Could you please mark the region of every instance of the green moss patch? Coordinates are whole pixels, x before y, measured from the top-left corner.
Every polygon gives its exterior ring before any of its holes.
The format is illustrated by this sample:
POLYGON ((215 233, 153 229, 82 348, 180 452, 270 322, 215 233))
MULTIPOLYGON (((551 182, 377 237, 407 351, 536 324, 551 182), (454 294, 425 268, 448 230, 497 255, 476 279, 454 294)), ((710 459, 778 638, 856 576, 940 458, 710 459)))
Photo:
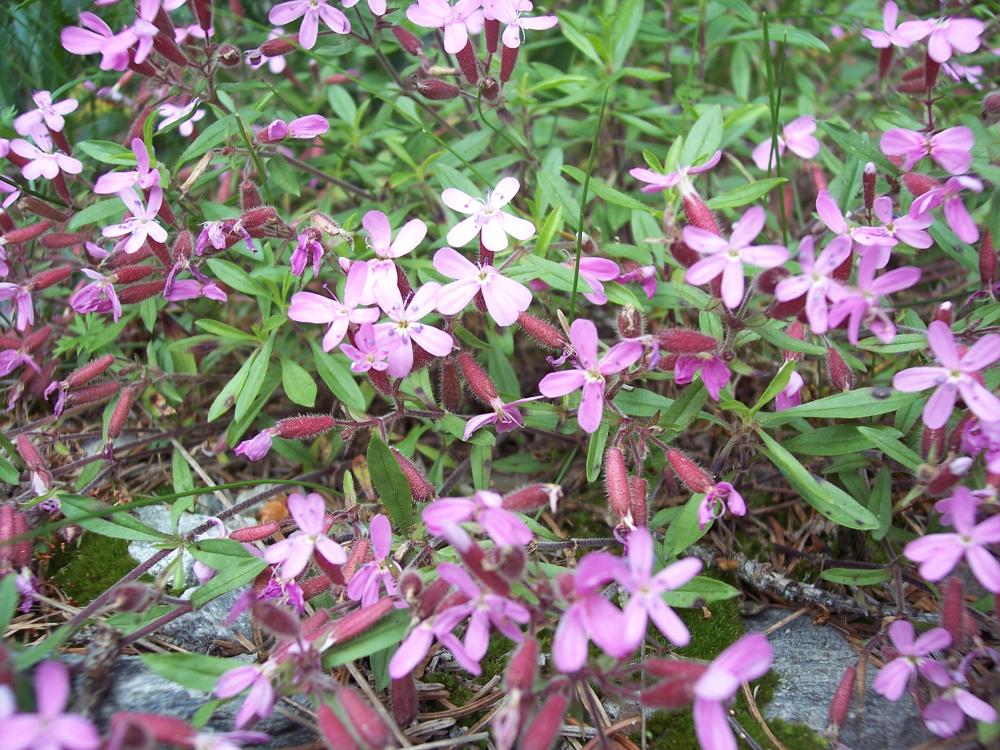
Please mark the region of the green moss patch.
POLYGON ((55 585, 60 589, 77 605, 85 606, 135 567, 136 563, 128 554, 128 541, 86 533, 78 547, 71 547, 55 555, 49 564, 49 572, 55 585))

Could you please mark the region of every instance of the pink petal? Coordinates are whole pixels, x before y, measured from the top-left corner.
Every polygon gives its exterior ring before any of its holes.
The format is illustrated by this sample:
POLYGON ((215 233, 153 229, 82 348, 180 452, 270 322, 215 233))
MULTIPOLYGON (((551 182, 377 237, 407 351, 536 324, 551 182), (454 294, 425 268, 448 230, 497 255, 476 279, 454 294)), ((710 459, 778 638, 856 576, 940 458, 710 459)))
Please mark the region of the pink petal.
POLYGON ((677 614, 659 597, 650 597, 647 601, 647 610, 650 617, 658 629, 670 642, 679 647, 687 646, 691 639, 689 631, 677 614))
POLYGON ((720 253, 701 259, 690 267, 685 274, 685 281, 690 284, 698 286, 705 284, 711 281, 721 274, 726 266, 730 265, 725 255, 720 253))
POLYGON ((940 382, 948 377, 948 372, 945 368, 937 367, 915 367, 898 372, 893 379, 893 387, 900 391, 909 392, 921 391, 937 386, 940 382))
POLYGON ((766 214, 763 208, 756 206, 748 210, 743 215, 732 227, 730 245, 735 248, 743 248, 747 246, 759 235, 765 224, 766 214))
POLYGON ((443 247, 436 252, 433 261, 434 268, 443 275, 453 279, 474 279, 479 271, 478 267, 466 258, 450 247, 443 247))
POLYGON ((582 365, 586 368, 597 366, 597 349, 599 340, 595 324, 587 319, 577 319, 571 324, 569 333, 571 342, 582 365))
POLYGON ((426 224, 422 221, 418 219, 412 219, 405 224, 399 231, 389 250, 390 257, 396 258, 407 254, 417 247, 423 240, 427 232, 426 224))
POLYGON ((942 383, 933 393, 926 404, 923 413, 923 420, 926 426, 935 429, 942 427, 946 424, 954 408, 957 392, 954 384, 942 383))
POLYGON ((454 346, 454 342, 451 335, 437 328, 425 324, 417 328, 411 329, 411 338, 423 348, 427 352, 435 356, 442 357, 450 354, 454 346))
POLYGON ((904 658, 898 658, 889 663, 879 671, 875 678, 873 685, 875 691, 892 701, 896 701, 901 698, 915 670, 914 666, 904 658))
POLYGON ((847 232, 847 225, 843 215, 832 196, 826 189, 819 192, 816 201, 816 208, 820 218, 827 227, 836 234, 843 234, 847 232))
POLYGON ((723 276, 721 286, 721 294, 723 302, 731 309, 738 308, 742 301, 745 287, 744 276, 744 270, 742 264, 737 262, 726 262, 723 272, 723 276))
POLYGON ((597 430, 603 417, 604 397, 604 382, 590 381, 583 384, 583 394, 577 415, 580 427, 587 433, 592 433, 597 430))
POLYGON ((737 750, 736 741, 728 724, 725 708, 721 702, 696 698, 694 702, 693 712, 696 734, 701 747, 705 750, 737 750))
POLYGON ((324 530, 325 506, 321 495, 314 492, 307 495, 294 493, 288 498, 287 505, 292 516, 301 531, 307 534, 322 534, 324 530))
POLYGON ((495 208, 500 208, 508 204, 518 192, 520 188, 520 183, 515 177, 505 177, 499 181, 495 189, 491 192, 490 199, 491 205, 495 208))
POLYGON ((446 238, 447 242, 452 245, 461 247, 467 245, 481 230, 476 216, 471 216, 457 224, 448 231, 446 238))
POLYGON ((322 324, 331 322, 334 318, 339 305, 329 298, 310 292, 296 292, 292 298, 288 310, 288 317, 294 321, 301 322, 318 323, 322 324))
POLYGON ((627 368, 641 357, 644 350, 643 345, 637 341, 622 341, 615 345, 603 356, 598 364, 598 368, 601 374, 605 376, 619 372, 627 368))
POLYGON ((960 368, 960 360, 953 333, 948 325, 941 321, 932 321, 928 327, 927 334, 928 344, 943 367, 951 370, 960 368))
POLYGON ((479 282, 473 279, 463 279, 442 286, 438 293, 437 310, 444 315, 455 315, 466 308, 480 290, 479 282))
POLYGON ((549 373, 539 382, 539 390, 546 398, 555 398, 563 396, 582 387, 586 379, 584 371, 575 369, 571 370, 549 373))
POLYGON ((686 226, 682 233, 682 240, 692 249, 703 254, 716 254, 721 253, 728 249, 730 243, 726 242, 723 238, 713 233, 698 227, 690 226, 686 226))
POLYGON ((587 660, 587 648, 588 638, 583 619, 582 607, 579 603, 570 607, 563 615, 556 629, 552 644, 552 655, 557 669, 564 673, 574 673, 583 667, 587 660))
POLYGON ((51 719, 61 714, 65 708, 69 693, 69 680, 66 668, 61 663, 53 661, 45 661, 37 669, 35 675, 35 686, 37 709, 39 715, 45 719, 51 719))

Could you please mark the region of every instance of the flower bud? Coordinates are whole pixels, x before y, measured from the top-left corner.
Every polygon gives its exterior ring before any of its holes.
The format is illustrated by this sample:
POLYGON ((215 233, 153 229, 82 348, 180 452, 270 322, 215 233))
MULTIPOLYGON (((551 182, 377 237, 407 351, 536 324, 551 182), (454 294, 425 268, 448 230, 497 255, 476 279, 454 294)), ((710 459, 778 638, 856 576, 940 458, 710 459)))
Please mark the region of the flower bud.
POLYGON ((289 610, 266 601, 257 599, 252 604, 251 611, 256 621, 266 630, 277 637, 282 638, 293 639, 298 637, 301 629, 299 619, 289 610))
POLYGON ((612 512, 617 518, 626 518, 629 514, 631 502, 629 483, 624 454, 619 448, 613 447, 607 450, 605 454, 605 482, 606 496, 612 512))
POLYGON ((411 674, 399 679, 393 679, 390 684, 390 699, 393 718, 398 726, 404 729, 414 722, 419 712, 418 698, 415 681, 411 674))
POLYGON ((981 278, 980 287, 985 291, 991 291, 996 281, 997 261, 997 254, 994 249, 991 234, 988 230, 984 230, 980 244, 979 255, 979 269, 981 278))
POLYGON ((878 66, 878 76, 880 80, 886 76, 892 64, 893 48, 891 45, 881 49, 878 66))
POLYGON ((27 532, 27 523, 24 514, 11 503, 5 503, 0 506, 0 571, 8 571, 12 569, 19 569, 30 565, 32 557, 32 544, 30 539, 23 539, 11 544, 11 540, 22 535, 27 532))
POLYGON ((497 388, 489 376, 469 353, 462 351, 458 357, 458 362, 465 380, 474 394, 487 405, 499 398, 497 388))
POLYGON ((969 470, 973 463, 973 459, 963 456, 954 459, 946 464, 939 466, 936 474, 926 485, 926 494, 933 496, 940 496, 948 493, 969 470))
POLYGON ((118 292, 119 301, 123 304, 134 304, 158 295, 163 292, 164 286, 164 280, 158 280, 126 287, 118 292))
POLYGON ((386 596, 381 598, 373 604, 352 611, 327 627, 325 634, 327 646, 346 642, 358 637, 368 631, 390 612, 394 609, 394 603, 391 597, 386 596))
POLYGON ((566 711, 568 702, 566 696, 561 693, 557 693, 546 700, 537 714, 526 727, 519 745, 520 750, 549 750, 559 734, 563 717, 566 711))
POLYGON ((484 26, 486 41, 486 46, 487 50, 490 55, 495 55, 497 51, 500 34, 500 30, 501 24, 499 20, 494 18, 488 18, 484 20, 484 26))
POLYGON ((396 460, 410 487, 414 499, 418 501, 425 501, 434 498, 437 494, 435 488, 428 481, 412 462, 401 454, 396 448, 391 448, 392 453, 396 460))
POLYGON ((924 76, 927 89, 933 88, 937 80, 940 67, 940 63, 931 57, 928 51, 925 60, 924 76))
POLYGON ((839 352, 835 347, 829 347, 827 351, 826 363, 827 373, 830 381, 834 389, 841 392, 846 392, 851 390, 853 386, 853 373, 839 352))
POLYGON ((67 265, 46 270, 32 277, 29 282, 30 287, 34 290, 42 290, 60 283, 69 277, 72 272, 72 268, 67 265))
POLYGON ((423 78, 415 81, 414 86, 415 90, 427 99, 434 100, 448 100, 456 98, 460 95, 461 91, 458 86, 438 79, 430 78, 423 78))
POLYGON ((497 79, 492 76, 487 76, 482 79, 480 88, 482 95, 487 101, 494 102, 499 98, 501 89, 497 79))
POLYGON ((208 32, 212 29, 212 0, 194 0, 194 13, 199 26, 203 31, 208 32))
POLYGON ((402 572, 397 582, 397 591, 400 596, 411 608, 415 608, 417 602, 423 591, 423 582, 421 576, 415 571, 408 568, 402 572))
POLYGON ((76 391, 69 394, 68 401, 75 405, 89 404, 103 401, 108 399, 114 395, 119 391, 120 387, 117 382, 106 382, 84 388, 76 391))
POLYGON ((657 334, 660 348, 669 352, 679 354, 693 354, 716 351, 717 342, 714 337, 696 331, 684 329, 668 329, 657 334))
POLYGON ((710 476, 699 466, 682 452, 674 448, 668 448, 665 455, 678 479, 691 491, 695 493, 706 493, 714 484, 710 476))
POLYGON ((123 390, 109 421, 108 432, 108 438, 109 442, 113 442, 121 433, 134 399, 134 388, 130 386, 123 390))
POLYGON ((509 81, 518 58, 520 47, 509 47, 502 44, 501 57, 501 67, 499 79, 503 83, 509 81))
POLYGON ((932 455, 938 459, 943 455, 945 447, 946 430, 943 428, 931 428, 924 425, 921 436, 921 454, 925 459, 930 460, 932 455))
POLYGON ((119 611, 126 612, 143 612, 154 599, 154 592, 146 585, 139 583, 129 583, 116 588, 112 606, 119 611))
POLYGON ((264 540, 272 536, 277 533, 280 527, 276 521, 267 521, 265 523, 231 531, 228 537, 242 543, 246 543, 264 540))
POLYGON ((360 739, 368 746, 372 748, 386 748, 392 744, 392 732, 376 710, 352 688, 346 687, 337 692, 337 698, 346 716, 348 723, 360 739))
POLYGON ((846 669, 834 694, 829 707, 829 723, 831 727, 836 728, 842 726, 847 719, 851 703, 852 694, 857 676, 857 667, 852 665, 846 669))
POLYGON ((460 409, 462 396, 462 385, 458 366, 453 358, 446 358, 441 365, 441 397, 445 410, 455 412, 460 409))
POLYGON ((691 192, 687 192, 682 196, 684 211, 688 221, 691 225, 712 233, 718 236, 722 235, 712 211, 707 206, 697 193, 691 192))
POLYGON ((151 266, 139 265, 130 265, 120 268, 114 272, 115 280, 121 284, 127 284, 135 282, 147 277, 155 271, 151 266))
POLYGON ((24 347, 30 352, 36 351, 48 338, 51 334, 53 329, 50 325, 45 325, 27 336, 24 340, 24 347))
POLYGON ((918 197, 933 189, 937 189, 941 187, 941 183, 937 180, 927 175, 912 172, 908 172, 902 176, 903 185, 914 197, 918 197))
POLYGON ((260 53, 265 57, 277 57, 286 55, 294 51, 298 43, 297 36, 284 36, 273 39, 270 39, 261 44, 259 48, 260 53))
POLYGON ((354 541, 347 559, 341 568, 345 581, 350 581, 353 577, 359 566, 365 563, 369 557, 371 551, 369 543, 366 539, 358 539, 354 541))
POLYGON ((645 668, 648 675, 663 678, 661 682, 643 691, 641 698, 642 705, 646 707, 673 710, 684 708, 692 703, 694 695, 694 685, 707 669, 705 665, 674 659, 646 659, 645 668))
POLYGON ((505 675, 505 684, 508 691, 519 690, 527 694, 532 691, 538 668, 538 642, 533 636, 527 636, 515 652, 510 658, 505 675))
POLYGON ((231 44, 224 44, 217 50, 217 58, 220 64, 226 67, 233 67, 237 66, 241 63, 242 57, 240 50, 231 44))
POLYGON ((420 55, 422 52, 422 46, 419 38, 409 31, 401 26, 396 25, 392 27, 392 32, 400 45, 405 51, 412 55, 420 55))
POLYGON ((300 582, 300 586, 304 600, 308 601, 320 595, 329 591, 332 587, 332 581, 325 575, 321 574, 300 582))
POLYGON ((337 750, 360 750, 354 737, 337 716, 325 703, 321 703, 317 710, 317 719, 320 730, 331 748, 337 748, 337 750))
POLYGON ((46 249, 62 249, 85 243, 85 237, 78 233, 50 233, 42 236, 40 242, 46 249))
POLYGON ((993 92, 985 96, 982 102, 981 117, 988 124, 996 123, 1000 118, 1000 92, 993 92))
POLYGON ((820 165, 814 162, 810 163, 810 173, 813 182, 814 188, 817 193, 828 189, 828 183, 820 165))
POLYGON ((525 513, 533 512, 547 505, 554 514, 559 501, 563 495, 560 485, 556 484, 533 484, 510 493, 503 498, 502 507, 506 510, 525 513))
POLYGON ((277 436, 287 439, 305 440, 316 437, 329 431, 335 426, 335 420, 331 415, 321 414, 314 415, 302 415, 279 420, 275 426, 277 436))
POLYGON ((16 437, 15 443, 18 453, 30 471, 36 471, 45 467, 45 463, 41 455, 25 434, 19 433, 16 437))
POLYGON ((260 207, 262 203, 260 194, 255 184, 250 179, 243 179, 240 186, 241 198, 241 207, 244 212, 260 207))
POLYGON ((644 328, 643 318, 641 312, 631 304, 623 308, 620 308, 617 314, 616 321, 619 334, 622 338, 627 339, 637 338, 642 336, 644 328))
POLYGON ((12 230, 5 233, 2 238, 3 242, 2 244, 13 245, 24 243, 35 239, 41 235, 51 227, 52 223, 51 221, 44 220, 39 222, 12 230))
POLYGON ((568 342, 562 332, 551 323, 522 311, 516 321, 523 331, 537 343, 543 347, 556 350, 564 349, 568 346, 568 342))
POLYGON ((942 303, 936 308, 933 320, 945 323, 946 325, 950 326, 952 322, 952 303, 948 301, 942 303))
POLYGON ((965 597, 963 583, 957 576, 950 576, 943 585, 943 596, 941 610, 941 625, 948 631, 952 638, 952 647, 961 649, 966 638, 965 617, 965 597))
POLYGON ((68 211, 64 211, 34 196, 23 196, 18 203, 18 208, 24 211, 57 223, 62 223, 68 221, 74 213, 68 211))
POLYGON ((637 476, 629 476, 630 506, 630 512, 633 524, 638 527, 644 527, 648 525, 648 484, 645 479, 637 476))
POLYGON ((864 168, 862 177, 864 201, 865 208, 869 211, 873 210, 875 199, 876 177, 876 168, 873 162, 868 162, 864 168))

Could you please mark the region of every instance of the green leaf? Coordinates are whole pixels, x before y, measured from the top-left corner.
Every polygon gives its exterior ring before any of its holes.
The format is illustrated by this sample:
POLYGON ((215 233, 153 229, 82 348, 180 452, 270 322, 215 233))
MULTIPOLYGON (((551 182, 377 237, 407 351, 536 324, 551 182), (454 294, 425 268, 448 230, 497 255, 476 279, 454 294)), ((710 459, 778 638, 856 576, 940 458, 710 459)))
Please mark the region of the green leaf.
POLYGON ((701 492, 691 496, 677 515, 673 518, 664 535, 663 544, 663 558, 669 560, 675 558, 690 546, 698 541, 710 530, 712 523, 707 523, 704 529, 700 528, 698 520, 698 510, 705 496, 701 492))
MULTIPOLYGON (((895 460, 910 470, 915 470, 924 462, 921 457, 897 438, 886 432, 886 428, 876 428, 860 426, 856 428, 858 432, 869 440, 887 456, 895 460)), ((892 430, 892 432, 898 433, 898 431, 892 430)))
POLYGON ((321 347, 311 340, 310 345, 317 371, 320 377, 336 398, 348 408, 358 412, 364 411, 366 405, 364 396, 350 372, 349 368, 342 364, 336 356, 323 351, 321 347))
POLYGON ((773 400, 787 385, 795 368, 796 362, 793 360, 788 360, 781 367, 749 412, 751 418, 762 408, 773 400))
POLYGON ((198 561, 216 570, 221 570, 235 563, 253 558, 242 544, 233 539, 209 539, 201 540, 188 547, 188 552, 198 561))
POLYGON ((234 327, 212 319, 201 319, 196 321, 194 325, 208 333, 224 339, 232 340, 244 344, 249 344, 256 347, 260 341, 254 336, 234 327))
POLYGON ((723 194, 715 196, 706 202, 710 209, 716 210, 739 207, 752 203, 763 197, 774 188, 788 181, 786 178, 769 178, 747 183, 723 194))
POLYGON ((0 456, 0 481, 10 484, 17 484, 19 481, 19 473, 15 466, 11 462, 0 456))
POLYGON ((0 578, 0 633, 5 632, 15 614, 20 595, 16 585, 17 581, 17 574, 12 571, 0 578))
MULTIPOLYGON (((609 203, 631 209, 648 210, 644 204, 628 195, 610 186, 598 177, 592 175, 589 184, 589 191, 609 203)), ((569 165, 563 165, 562 171, 582 185, 586 178, 586 173, 579 168, 569 165)))
POLYGON ((92 158, 103 163, 116 165, 133 166, 137 163, 133 152, 117 143, 100 140, 76 142, 76 148, 92 158))
POLYGON ((921 394, 902 392, 883 387, 881 388, 863 388, 823 398, 782 411, 760 415, 757 421, 760 425, 769 427, 805 417, 832 419, 855 419, 895 412, 917 399, 921 394))
POLYGON ((616 9, 614 21, 611 27, 612 50, 611 59, 612 68, 616 70, 622 66, 635 39, 643 20, 644 6, 643 0, 622 0, 616 9))
POLYGON ((649 390, 641 388, 634 388, 630 390, 622 390, 615 397, 614 404, 629 416, 646 417, 654 416, 657 411, 666 411, 674 404, 673 400, 649 390))
POLYGON ((239 266, 222 258, 208 258, 207 263, 213 274, 220 280, 227 285, 238 291, 253 297, 266 296, 266 290, 239 266))
POLYGON ((255 350, 236 373, 223 388, 216 397, 209 409, 206 421, 211 422, 229 410, 235 403, 237 394, 241 391, 248 377, 250 372, 259 356, 261 350, 255 350))
POLYGON ((231 132, 235 132, 236 120, 236 115, 227 115, 204 129, 179 157, 174 169, 176 170, 189 160, 199 156, 223 142, 231 132))
POLYGON ((862 163, 873 162, 879 166, 884 172, 893 175, 898 174, 898 170, 869 139, 867 134, 858 132, 827 120, 828 121, 817 121, 822 131, 840 146, 848 156, 854 156, 862 163))
POLYGON ((824 580, 840 584, 856 586, 867 586, 883 584, 891 579, 891 571, 885 568, 862 569, 835 567, 822 571, 821 576, 824 580))
POLYGON ((406 610, 394 609, 361 635, 351 640, 330 648, 323 654, 323 668, 329 669, 365 658, 377 652, 393 646, 401 642, 409 627, 409 616, 406 610))
POLYGON ((245 381, 236 398, 234 418, 239 421, 250 409, 259 392, 267 373, 269 366, 274 343, 274 336, 272 333, 261 347, 248 373, 245 381))
POLYGON ((373 433, 370 440, 367 455, 368 468, 375 489, 382 503, 386 508, 390 517, 398 529, 405 534, 409 533, 413 523, 413 497, 408 483, 389 447, 377 434, 373 433))
POLYGON ((327 96, 330 107, 333 112, 339 119, 352 126, 354 125, 357 119, 357 107, 346 87, 342 86, 329 86, 327 89, 327 96))
POLYGON ((108 224, 112 217, 120 217, 125 209, 122 202, 118 197, 95 202, 73 215, 68 225, 68 230, 72 231, 93 224, 108 224))
POLYGON ((872 538, 876 541, 881 541, 887 533, 892 521, 892 484, 891 471, 883 465, 877 474, 868 506, 878 520, 878 528, 871 532, 872 538))
POLYGON ((317 387, 312 377, 303 367, 287 357, 281 356, 281 370, 282 386, 285 393, 291 401, 305 407, 310 408, 314 406, 317 393, 317 387))
POLYGON ((599 477, 602 469, 604 456, 604 451, 610 429, 610 422, 603 420, 598 430, 591 435, 588 446, 588 451, 586 465, 586 474, 588 483, 594 483, 599 477))
MULTIPOLYGON (((846 425, 835 425, 809 430, 793 437, 783 439, 782 444, 790 451, 794 453, 811 456, 836 456, 857 453, 871 448, 873 444, 868 438, 858 432, 856 426, 846 425)), ((889 428, 883 428, 896 436, 902 433, 889 428)))
POLYGON ((89 531, 103 536, 134 541, 163 542, 168 537, 139 521, 125 512, 111 512, 111 506, 90 497, 79 495, 61 495, 60 500, 63 513, 68 520, 79 525, 89 531))
POLYGON ((688 166, 696 164, 699 159, 712 156, 721 144, 724 131, 722 111, 720 105, 709 105, 691 128, 684 140, 683 146, 679 159, 681 166, 688 166))
POLYGON ((160 676, 186 688, 207 693, 212 692, 219 677, 226 672, 239 665, 228 659, 193 653, 148 653, 140 655, 144 665, 151 671, 160 676))
POLYGON ((739 590, 722 581, 704 576, 697 576, 682 587, 663 593, 664 600, 670 607, 693 608, 717 601, 733 598, 739 595, 739 590))
POLYGON ((190 598, 194 607, 198 608, 210 601, 254 580, 259 573, 268 566, 264 560, 254 557, 249 558, 232 563, 219 570, 213 578, 195 590, 190 598))
POLYGON ((465 421, 453 414, 446 414, 437 419, 437 423, 444 430, 455 438, 476 445, 495 445, 496 439, 490 430, 482 429, 478 430, 469 436, 468 440, 464 439, 465 421))
POLYGON ((566 12, 561 12, 557 14, 559 19, 559 28, 563 36, 586 57, 598 65, 603 67, 603 62, 601 58, 590 39, 577 29, 575 23, 566 12))
POLYGON ((473 480, 473 485, 476 490, 487 490, 490 486, 492 466, 492 450, 491 446, 483 445, 473 445, 470 454, 470 467, 473 480))
POLYGON ((878 521, 870 511, 834 485, 814 476, 786 449, 763 430, 756 430, 763 441, 762 451, 801 496, 820 513, 837 524, 850 528, 861 530, 877 529, 878 521))
MULTIPOLYGON (((783 42, 789 45, 813 49, 828 53, 829 49, 825 43, 813 34, 793 26, 771 23, 768 28, 770 39, 774 42, 783 42)), ((733 42, 747 40, 764 41, 764 35, 763 28, 740 33, 728 37, 726 42, 733 42)))

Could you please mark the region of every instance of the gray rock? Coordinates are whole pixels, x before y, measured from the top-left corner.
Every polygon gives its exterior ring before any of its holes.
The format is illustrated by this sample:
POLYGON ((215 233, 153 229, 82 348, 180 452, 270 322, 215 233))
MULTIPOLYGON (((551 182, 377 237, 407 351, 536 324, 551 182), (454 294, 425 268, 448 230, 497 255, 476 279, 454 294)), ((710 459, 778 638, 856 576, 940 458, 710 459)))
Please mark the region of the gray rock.
MULTIPOLYGON (((169 508, 164 505, 156 505, 136 509, 136 515, 139 520, 158 531, 169 534, 173 532, 169 508)), ((141 564, 162 550, 153 543, 133 540, 128 546, 129 554, 141 564)), ((198 514, 186 513, 181 515, 178 524, 178 531, 182 534, 186 534, 208 521, 210 517, 198 514)), ((185 583, 194 582, 193 569, 194 559, 188 552, 183 552, 181 564, 185 583)), ((155 577, 164 571, 167 566, 173 563, 179 553, 175 550, 163 560, 152 567, 149 574, 155 577)))
MULTIPOLYGON (((772 699, 764 709, 765 718, 782 720, 807 726, 818 734, 826 728, 830 701, 846 669, 857 663, 857 656, 846 640, 833 628, 814 625, 807 613, 767 636, 774 650, 773 668, 780 678, 772 699)), ((849 719, 840 730, 839 741, 853 750, 885 750, 889 748, 910 748, 930 738, 924 727, 913 699, 909 695, 895 704, 875 693, 872 684, 876 670, 870 667, 866 674, 866 691, 863 705, 859 707, 854 701, 849 719)), ((762 631, 786 617, 789 612, 782 610, 769 610, 745 622, 749 631, 762 631)))
MULTIPOLYGON (((248 615, 245 611, 231 626, 225 622, 229 612, 236 600, 244 591, 240 588, 211 601, 202 607, 166 624, 157 631, 158 635, 164 636, 191 652, 209 654, 215 652, 214 642, 218 640, 234 640, 237 633, 248 639, 252 639, 252 630, 248 615)), ((183 598, 188 598, 194 589, 186 591, 183 598)))
MULTIPOLYGON (((98 722, 107 722, 116 711, 147 712, 189 720, 211 698, 206 694, 188 689, 167 680, 148 670, 139 657, 125 656, 116 661, 111 677, 111 688, 98 710, 98 722)), ((306 745, 317 741, 316 733, 276 712, 271 717, 256 724, 252 729, 268 733, 273 738, 269 744, 255 746, 268 750, 306 745)), ((230 731, 234 728, 234 719, 242 698, 237 698, 219 706, 207 726, 208 730, 221 732, 230 731)))

